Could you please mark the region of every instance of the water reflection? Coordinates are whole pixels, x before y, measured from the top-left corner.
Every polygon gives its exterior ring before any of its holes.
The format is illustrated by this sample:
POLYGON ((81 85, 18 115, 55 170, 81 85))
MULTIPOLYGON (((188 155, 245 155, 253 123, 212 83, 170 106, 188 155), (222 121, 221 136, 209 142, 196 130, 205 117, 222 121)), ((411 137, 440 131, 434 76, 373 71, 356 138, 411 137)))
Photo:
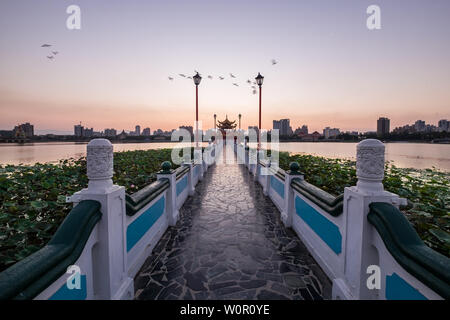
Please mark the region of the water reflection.
MULTIPOLYGON (((86 143, 64 142, 51 142, 47 143, 11 144, 0 144, 0 164, 32 164, 38 162, 42 163, 47 162, 57 163, 59 159, 64 159, 73 157, 77 158, 85 155, 86 151, 86 143)), ((420 169, 435 167, 443 170, 450 171, 450 145, 436 144, 404 143, 386 143, 386 160, 391 161, 396 165, 400 167, 410 167, 420 169)), ((356 154, 356 143, 319 142, 293 142, 291 143, 279 143, 279 150, 294 153, 310 154, 333 158, 345 158, 355 160, 356 154)), ((156 143, 128 143, 114 144, 114 151, 142 150, 166 148, 174 148, 178 143, 164 142, 156 143)), ((266 145, 263 144, 262 148, 270 147, 270 144, 266 145)))

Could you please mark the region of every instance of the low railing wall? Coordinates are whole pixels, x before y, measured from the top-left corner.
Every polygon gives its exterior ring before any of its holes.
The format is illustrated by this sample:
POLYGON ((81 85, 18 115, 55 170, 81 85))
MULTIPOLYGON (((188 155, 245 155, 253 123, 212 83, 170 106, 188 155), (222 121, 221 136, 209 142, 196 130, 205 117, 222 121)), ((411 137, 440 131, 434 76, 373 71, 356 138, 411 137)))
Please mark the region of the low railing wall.
POLYGON ((95 247, 99 244, 98 231, 98 223, 102 216, 99 201, 85 200, 76 205, 70 212, 47 245, 33 254, 15 264, 0 274, 0 300, 58 299, 73 299, 82 300, 95 298, 95 293, 99 289, 94 287, 93 275, 96 271, 91 258, 95 247), (77 265, 80 269, 73 272, 79 272, 79 279, 81 287, 79 290, 69 290, 66 284, 71 274, 65 273, 70 265, 77 265))
POLYGON ((131 195, 125 194, 125 188, 113 184, 113 146, 107 139, 94 139, 87 145, 87 173, 89 180, 88 188, 81 190, 69 198, 74 207, 47 246, 37 252, 0 273, 0 299, 45 299, 68 300, 91 299, 133 299, 134 295, 133 279, 168 227, 175 225, 179 217, 179 210, 189 195, 193 195, 195 186, 203 177, 204 173, 212 163, 211 154, 217 148, 211 144, 207 147, 209 162, 204 160, 194 165, 190 160, 172 171, 170 162, 162 163, 162 170, 158 172, 156 181, 131 195))
POLYGON ((361 142, 357 148, 357 170, 358 182, 356 186, 346 188, 343 195, 333 196, 305 181, 297 163, 291 163, 290 170, 286 172, 268 159, 263 159, 263 154, 239 144, 236 148, 238 155, 248 169, 263 188, 264 194, 269 197, 280 211, 282 220, 286 227, 291 227, 303 242, 318 263, 333 282, 333 299, 450 299, 450 259, 432 250, 422 242, 398 207, 406 204, 406 200, 384 190, 382 183, 384 175, 384 146, 379 140, 369 139, 361 142))

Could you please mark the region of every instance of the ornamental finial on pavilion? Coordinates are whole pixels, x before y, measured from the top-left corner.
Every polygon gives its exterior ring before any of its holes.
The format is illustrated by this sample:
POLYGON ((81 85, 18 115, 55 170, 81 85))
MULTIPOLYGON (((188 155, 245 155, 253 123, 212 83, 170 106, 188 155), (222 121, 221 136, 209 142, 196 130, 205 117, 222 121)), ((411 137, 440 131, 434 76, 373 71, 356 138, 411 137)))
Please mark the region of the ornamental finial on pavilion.
POLYGON ((235 129, 237 125, 236 122, 237 121, 230 121, 226 114, 226 119, 223 121, 218 120, 218 124, 217 127, 222 130, 230 130, 235 129))

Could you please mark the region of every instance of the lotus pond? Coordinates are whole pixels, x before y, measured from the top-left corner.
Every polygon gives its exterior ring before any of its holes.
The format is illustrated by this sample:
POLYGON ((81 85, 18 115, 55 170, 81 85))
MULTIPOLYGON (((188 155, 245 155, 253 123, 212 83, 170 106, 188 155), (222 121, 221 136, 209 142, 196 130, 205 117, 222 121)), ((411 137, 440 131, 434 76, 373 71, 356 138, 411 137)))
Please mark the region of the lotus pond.
MULTIPOLYGON (((388 162, 385 166, 385 176, 383 183, 385 190, 397 194, 401 197, 408 199, 409 207, 403 211, 422 239, 428 246, 445 255, 450 257, 450 173, 439 170, 435 168, 422 170, 409 168, 399 168, 388 162)), ((333 159, 308 155, 291 155, 285 152, 279 152, 279 167, 288 171, 290 162, 295 161, 300 164, 300 169, 305 175, 306 181, 336 196, 344 192, 344 187, 356 185, 356 161, 341 159, 333 159)))
MULTIPOLYGON (((60 160, 59 164, 37 164, 29 166, 19 165, 0 166, 0 271, 38 250, 47 243, 72 207, 72 204, 65 202, 65 198, 87 186, 86 165, 86 158, 75 159, 60 160)), ((404 213, 427 245, 448 256, 450 252, 449 220, 450 216, 450 174, 435 169, 421 170, 399 168, 387 163, 384 184, 386 189, 408 199, 413 206, 404 213)), ((307 181, 334 195, 342 193, 345 186, 356 185, 356 167, 353 161, 305 155, 292 155, 282 152, 280 156, 280 167, 287 170, 291 161, 298 161, 307 181)), ((124 186, 130 195, 157 179, 155 173, 159 170, 162 162, 171 160, 171 149, 118 152, 114 154, 114 183, 124 186)))

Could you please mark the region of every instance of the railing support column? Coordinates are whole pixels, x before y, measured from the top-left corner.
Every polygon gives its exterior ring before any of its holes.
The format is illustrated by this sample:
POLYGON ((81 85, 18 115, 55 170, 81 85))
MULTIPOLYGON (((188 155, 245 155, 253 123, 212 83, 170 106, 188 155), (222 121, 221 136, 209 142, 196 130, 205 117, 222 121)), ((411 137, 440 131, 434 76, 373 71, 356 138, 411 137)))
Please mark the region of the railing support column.
MULTIPOLYGON (((267 174, 263 175, 264 182, 263 189, 263 193, 266 197, 267 196, 269 195, 270 185, 270 180, 271 174, 270 170, 271 162, 270 157, 266 163, 265 172, 267 174)), ((263 171, 262 173, 264 173, 263 171)))
POLYGON ((297 178, 303 180, 304 176, 299 170, 300 168, 298 162, 290 162, 290 170, 286 172, 285 176, 284 193, 284 198, 285 202, 283 211, 281 213, 281 219, 286 227, 292 227, 293 216, 294 208, 294 193, 291 184, 292 179, 297 178))
POLYGON ((357 173, 358 181, 356 186, 345 188, 344 197, 343 214, 347 221, 346 226, 345 246, 342 253, 345 257, 344 279, 334 279, 333 286, 332 295, 334 299, 378 299, 378 289, 369 290, 366 284, 369 274, 367 274, 367 267, 371 265, 379 265, 378 251, 371 244, 372 234, 375 230, 369 223, 367 219, 367 215, 369 211, 369 204, 372 202, 386 202, 394 204, 398 207, 402 200, 395 194, 385 191, 382 182, 384 176, 385 154, 385 147, 383 143, 375 139, 368 139, 361 142, 357 145, 357 173))
POLYGON ((171 163, 167 161, 164 161, 161 166, 162 169, 157 173, 157 180, 165 179, 169 179, 170 186, 167 195, 166 203, 168 216, 168 222, 170 226, 175 226, 177 222, 179 214, 176 201, 177 196, 176 189, 176 171, 171 169, 171 163))
POLYGON ((95 200, 101 203, 102 218, 98 223, 98 241, 92 254, 92 270, 94 285, 94 295, 95 299, 113 300, 134 298, 134 288, 133 279, 127 276, 126 225, 125 188, 112 183, 113 172, 113 147, 108 139, 92 139, 87 146, 87 173, 89 180, 88 187, 74 194, 70 199, 76 203, 83 200, 95 200))
POLYGON ((189 196, 193 196, 195 192, 194 177, 194 166, 191 160, 189 158, 184 161, 183 166, 185 166, 189 167, 188 178, 188 192, 189 196))

